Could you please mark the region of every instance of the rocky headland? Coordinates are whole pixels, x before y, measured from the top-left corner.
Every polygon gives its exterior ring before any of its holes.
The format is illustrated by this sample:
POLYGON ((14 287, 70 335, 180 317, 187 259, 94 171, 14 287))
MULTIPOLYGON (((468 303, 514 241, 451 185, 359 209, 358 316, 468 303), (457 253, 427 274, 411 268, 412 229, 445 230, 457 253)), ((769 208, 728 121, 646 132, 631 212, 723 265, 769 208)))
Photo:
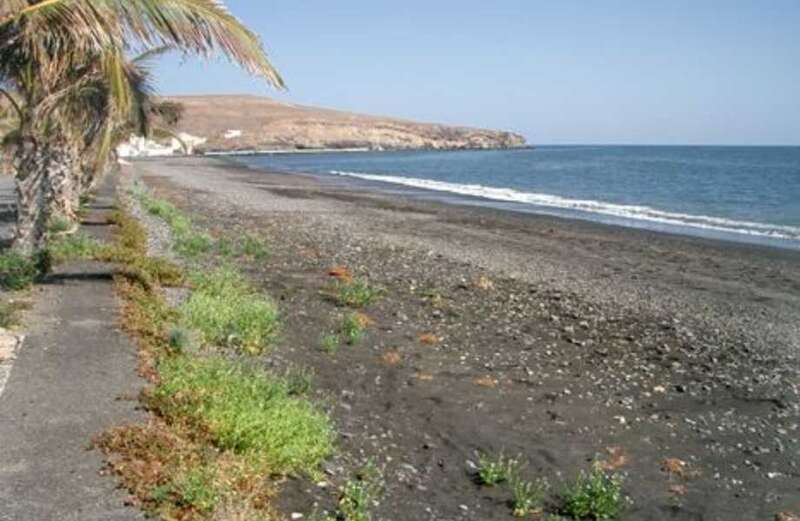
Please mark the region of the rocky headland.
POLYGON ((392 118, 371 116, 320 108, 283 103, 266 97, 232 95, 228 96, 181 96, 168 98, 185 106, 184 116, 178 126, 180 132, 205 139, 205 143, 197 151, 220 152, 283 150, 336 149, 402 150, 409 149, 501 149, 525 146, 527 140, 523 136, 512 132, 422 123, 392 118))

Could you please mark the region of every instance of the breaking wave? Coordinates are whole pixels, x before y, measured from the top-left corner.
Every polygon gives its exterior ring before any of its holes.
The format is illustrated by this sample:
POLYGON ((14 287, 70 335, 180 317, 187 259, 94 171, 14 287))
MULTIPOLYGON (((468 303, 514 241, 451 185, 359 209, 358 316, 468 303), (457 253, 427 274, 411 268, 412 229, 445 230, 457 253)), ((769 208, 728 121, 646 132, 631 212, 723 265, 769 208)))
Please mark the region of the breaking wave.
POLYGON ((645 206, 633 205, 623 205, 591 200, 572 199, 547 194, 524 192, 508 188, 501 188, 472 184, 460 184, 401 176, 379 175, 333 170, 331 174, 373 181, 390 183, 424 189, 507 202, 523 203, 538 206, 586 212, 621 218, 646 221, 678 226, 685 226, 723 232, 795 241, 800 240, 800 228, 796 227, 734 220, 716 217, 668 212, 645 206))

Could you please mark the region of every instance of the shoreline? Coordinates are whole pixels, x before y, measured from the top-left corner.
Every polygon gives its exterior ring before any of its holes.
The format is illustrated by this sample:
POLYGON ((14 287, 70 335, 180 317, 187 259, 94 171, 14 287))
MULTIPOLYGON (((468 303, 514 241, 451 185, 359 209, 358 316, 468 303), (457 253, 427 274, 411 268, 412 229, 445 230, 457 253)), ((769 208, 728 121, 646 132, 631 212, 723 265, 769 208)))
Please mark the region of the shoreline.
MULTIPOLYGON (((325 183, 330 177, 345 179, 354 187, 378 193, 399 194, 424 200, 435 199, 442 203, 492 208, 512 212, 552 216, 622 227, 745 244, 759 245, 800 251, 800 228, 784 225, 745 221, 702 215, 687 215, 634 204, 622 205, 592 200, 582 200, 548 194, 521 192, 508 188, 447 183, 423 178, 366 174, 334 171, 327 173, 287 170, 271 170, 279 173, 315 176, 325 183)), ((268 168, 242 162, 244 166, 258 170, 272 171, 268 168)), ((231 162, 236 164, 237 158, 231 157, 231 162)))
MULTIPOLYGON (((797 510, 795 485, 800 473, 790 455, 800 448, 800 366, 797 355, 800 351, 800 254, 793 251, 709 241, 571 220, 414 200, 397 194, 378 194, 308 176, 262 172, 216 159, 171 159, 136 163, 130 168, 150 187, 199 218, 212 234, 247 229, 270 241, 271 259, 248 266, 247 274, 279 302, 286 326, 280 345, 263 360, 267 367, 310 366, 339 428, 343 453, 370 457, 386 469, 388 486, 378 517, 396 519, 508 519, 503 497, 472 484, 464 461, 476 461, 476 451, 524 455, 532 471, 558 485, 595 461, 609 461, 611 449, 627 455, 616 470, 627 476, 624 490, 632 499, 626 519, 690 519, 769 518, 783 510, 797 510), (335 326, 343 311, 320 297, 330 268, 341 264, 384 290, 380 300, 365 310, 373 322, 362 344, 342 347, 335 356, 318 350, 319 338, 335 326), (662 470, 669 457, 686 463, 681 476, 662 470), (429 346, 418 339, 425 332, 438 340, 429 346)), ((288 482, 279 501, 285 512, 303 511, 312 499, 327 508, 336 496, 300 478, 288 482)), ((335 481, 341 461, 335 459, 325 467, 335 481)))
MULTIPOLYGON (((227 168, 258 172, 272 176, 307 177, 318 181, 320 185, 363 192, 367 196, 391 198, 398 196, 412 200, 415 205, 432 207, 441 206, 458 208, 468 211, 483 212, 499 216, 506 215, 537 220, 551 220, 564 226, 584 227, 589 231, 600 233, 630 233, 634 240, 644 240, 661 238, 682 241, 724 249, 762 252, 766 254, 787 252, 788 257, 800 262, 800 242, 796 245, 779 245, 771 241, 749 241, 675 231, 676 225, 661 229, 654 227, 629 225, 588 218, 583 218, 554 211, 550 211, 545 207, 504 202, 485 197, 465 195, 411 187, 397 184, 297 171, 281 171, 247 165, 238 161, 233 157, 226 159, 227 154, 207 158, 219 162, 227 168)), ((736 235, 721 232, 721 235, 736 235)), ((152 158, 156 160, 167 158, 152 158)))
MULTIPOLYGON (((724 307, 734 306, 727 300, 732 292, 742 292, 748 303, 792 302, 792 313, 786 314, 784 326, 789 325, 789 317, 800 317, 800 250, 628 227, 568 217, 517 211, 409 196, 405 187, 387 191, 372 190, 353 180, 305 173, 287 173, 259 169, 225 158, 154 161, 178 167, 183 182, 187 181, 182 168, 191 166, 247 175, 247 186, 258 188, 261 193, 288 200, 293 210, 310 207, 309 217, 317 223, 326 212, 331 212, 349 232, 402 246, 421 248, 466 260, 487 269, 532 282, 559 281, 560 290, 580 293, 599 302, 610 300, 642 311, 643 307, 689 314, 683 307, 687 300, 709 298, 724 307), (429 232, 414 226, 413 222, 441 224, 441 229, 429 232), (660 291, 671 293, 666 302, 656 303, 654 296, 660 291), (456 230, 466 233, 462 242, 447 235, 456 230), (619 294, 622 288, 638 296, 630 300, 619 294), (497 247, 509 250, 504 256, 496 256, 497 247), (398 218, 404 226, 392 230, 398 218), (525 264, 536 258, 533 267, 525 264), (655 263, 651 269, 645 263, 655 263)), ((256 191, 236 203, 254 208, 263 207, 256 191)), ((800 320, 790 335, 800 354, 800 320)), ((228 180, 212 188, 227 195, 228 180)), ((725 313, 718 313, 721 327, 726 323, 725 313)))

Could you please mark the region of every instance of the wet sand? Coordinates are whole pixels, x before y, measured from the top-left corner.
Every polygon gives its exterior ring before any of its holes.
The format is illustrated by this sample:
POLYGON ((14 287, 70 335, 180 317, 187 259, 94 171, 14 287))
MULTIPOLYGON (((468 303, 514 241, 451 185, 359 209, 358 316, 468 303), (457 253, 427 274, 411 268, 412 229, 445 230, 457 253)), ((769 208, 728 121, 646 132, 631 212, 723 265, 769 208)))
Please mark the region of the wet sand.
MULTIPOLYGON (((800 511, 800 362, 800 252, 676 236, 565 219, 419 200, 398 189, 379 194, 349 183, 310 176, 257 172, 217 159, 170 159, 138 162, 129 170, 215 231, 251 230, 269 238, 273 253, 269 261, 247 269, 279 302, 287 324, 281 343, 263 362, 271 366, 302 365, 315 369, 320 394, 326 398, 342 435, 341 455, 326 468, 332 483, 342 482, 353 459, 373 458, 386 469, 387 491, 377 511, 377 519, 511 519, 507 491, 478 487, 470 478, 477 451, 524 455, 530 477, 546 477, 554 486, 552 510, 562 483, 598 459, 626 475, 625 492, 632 498, 624 519, 770 519, 779 511, 800 511), (321 297, 330 266, 343 265, 385 290, 384 297, 365 311, 375 323, 363 343, 329 355, 318 350, 320 336, 332 330, 343 311, 321 297), (425 332, 440 339, 434 346, 418 341, 425 332), (664 463, 668 458, 686 463, 680 470, 664 463)), ((330 507, 336 499, 332 490, 298 479, 287 484, 282 503, 286 512, 309 512, 314 501, 330 507)))

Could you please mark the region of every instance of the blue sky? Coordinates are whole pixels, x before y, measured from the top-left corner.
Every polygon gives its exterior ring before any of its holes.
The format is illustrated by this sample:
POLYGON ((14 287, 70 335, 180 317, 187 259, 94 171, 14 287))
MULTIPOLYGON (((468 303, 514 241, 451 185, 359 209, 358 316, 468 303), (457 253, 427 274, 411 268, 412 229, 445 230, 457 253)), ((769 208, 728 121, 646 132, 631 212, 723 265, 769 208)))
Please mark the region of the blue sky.
POLYGON ((277 94, 225 62, 204 63, 175 56, 165 58, 155 67, 163 94, 250 93, 271 96, 293 102, 429 121, 510 129, 524 133, 532 143, 737 144, 800 144, 800 0, 722 1, 627 1, 441 0, 390 2, 359 0, 276 0, 226 0, 232 11, 262 36, 272 58, 290 86, 286 94, 277 94))

